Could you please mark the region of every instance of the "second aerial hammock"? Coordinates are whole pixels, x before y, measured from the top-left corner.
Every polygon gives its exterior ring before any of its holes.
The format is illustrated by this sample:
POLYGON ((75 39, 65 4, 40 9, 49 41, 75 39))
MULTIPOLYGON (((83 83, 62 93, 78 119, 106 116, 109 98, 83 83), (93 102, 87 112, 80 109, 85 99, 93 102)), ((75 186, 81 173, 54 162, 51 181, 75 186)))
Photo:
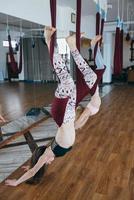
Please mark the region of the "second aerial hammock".
POLYGON ((118 0, 118 11, 117 24, 115 36, 115 43, 114 58, 114 73, 112 73, 116 76, 119 76, 121 74, 123 62, 123 20, 121 23, 119 11, 120 9, 119 10, 120 1, 118 0))
MULTIPOLYGON (((101 13, 100 6, 99 2, 96 2, 96 11, 97 9, 96 16, 96 35, 99 35, 100 33, 100 22, 101 18, 100 11, 101 13)), ((97 54, 98 42, 95 46, 94 51, 94 63, 96 66, 95 62, 96 52, 97 54)), ((101 36, 103 32, 102 31, 103 31, 103 27, 101 26, 101 36)))
POLYGON ((20 37, 20 42, 19 40, 20 46, 19 44, 20 48, 19 62, 19 66, 15 59, 14 54, 14 53, 11 42, 11 37, 9 31, 8 33, 8 37, 9 47, 9 51, 10 65, 11 69, 13 72, 13 73, 17 74, 21 73, 22 69, 22 37, 20 37))
POLYGON ((115 36, 115 44, 114 59, 114 75, 119 75, 120 73, 121 66, 120 53, 120 28, 117 24, 115 36))
MULTIPOLYGON (((97 74, 97 80, 92 88, 93 89, 89 89, 89 88, 85 82, 83 76, 79 70, 79 69, 76 70, 76 74, 77 80, 76 84, 77 90, 77 104, 88 94, 94 95, 95 92, 98 84, 102 78, 102 76, 104 72, 106 67, 105 68, 105 65, 103 69, 95 69, 95 73, 97 74)), ((76 42, 78 50, 80 50, 80 46, 77 44, 80 44, 80 24, 81 14, 80 10, 81 6, 81 1, 77 0, 77 13, 76 30, 77 30, 76 35, 76 42)), ((102 17, 101 29, 100 26, 100 13, 97 12, 96 19, 96 33, 97 35, 100 34, 102 35, 104 23, 104 19, 102 17)), ((94 59, 96 59, 97 52, 98 46, 97 44, 96 46, 96 51, 94 53, 94 59)), ((98 10, 98 7, 97 8, 98 10)))
MULTIPOLYGON (((56 27, 56 5, 57 1, 55 0, 50 0, 50 5, 51 19, 51 23, 52 27, 56 27)), ((52 36, 52 37, 50 45, 50 54, 51 62, 53 62, 54 47, 55 45, 56 34, 55 32, 52 36)))
POLYGON ((122 72, 123 64, 123 40, 124 32, 123 27, 124 29, 123 25, 124 15, 124 0, 122 0, 122 16, 121 25, 120 38, 120 58, 121 66, 121 70, 122 72))

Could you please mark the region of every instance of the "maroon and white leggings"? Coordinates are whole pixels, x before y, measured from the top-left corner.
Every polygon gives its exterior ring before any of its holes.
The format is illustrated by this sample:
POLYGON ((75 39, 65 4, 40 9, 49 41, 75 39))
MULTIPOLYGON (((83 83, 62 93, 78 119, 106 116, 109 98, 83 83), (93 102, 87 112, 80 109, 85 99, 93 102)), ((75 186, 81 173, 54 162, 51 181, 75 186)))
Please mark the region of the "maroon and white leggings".
MULTIPOLYGON (((55 96, 58 98, 66 98, 68 97, 69 99, 67 103, 64 115, 63 123, 67 123, 71 121, 75 120, 75 116, 76 98, 76 86, 69 72, 68 71, 64 61, 60 55, 58 54, 54 54, 53 63, 54 69, 60 81, 57 88, 55 92, 55 96)), ((89 88, 91 89, 96 81, 97 77, 96 73, 92 70, 82 57, 77 49, 75 49, 75 50, 71 52, 74 59, 79 69, 83 75, 84 77, 84 79, 89 88)))

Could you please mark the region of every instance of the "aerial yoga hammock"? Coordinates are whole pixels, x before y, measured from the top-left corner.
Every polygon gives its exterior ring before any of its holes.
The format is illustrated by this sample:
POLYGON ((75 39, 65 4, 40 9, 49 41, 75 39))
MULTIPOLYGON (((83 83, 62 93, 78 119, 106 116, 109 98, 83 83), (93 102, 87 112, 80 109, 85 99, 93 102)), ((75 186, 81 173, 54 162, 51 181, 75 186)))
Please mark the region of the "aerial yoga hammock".
POLYGON ((10 66, 11 70, 14 74, 17 74, 21 73, 22 69, 22 37, 20 37, 19 44, 20 49, 19 56, 19 65, 16 61, 14 55, 14 53, 11 42, 11 38, 9 30, 8 31, 8 35, 9 49, 9 53, 10 63, 9 68, 10 66))
MULTIPOLYGON (((32 177, 29 181, 31 183, 38 183, 43 176, 44 170, 44 165, 49 164, 53 161, 55 157, 64 156, 67 152, 71 150, 75 140, 75 129, 74 125, 75 115, 77 92, 77 85, 75 85, 73 79, 68 71, 64 61, 59 54, 55 53, 54 56, 50 54, 53 58, 53 65, 55 72, 59 79, 59 83, 55 93, 55 97, 54 101, 52 105, 52 115, 55 121, 59 127, 55 139, 51 143, 51 145, 47 147, 43 146, 37 148, 34 153, 31 160, 31 167, 22 177, 17 180, 7 180, 5 184, 15 186, 23 182, 32 177), (58 108, 53 107, 59 107, 58 108)), ((82 57, 79 52, 76 46, 76 38, 74 34, 73 36, 69 36, 66 40, 70 48, 73 57, 82 76, 85 83, 88 88, 88 93, 92 89, 97 82, 98 82, 96 73, 91 69, 82 57)), ((54 34, 56 29, 52 27, 46 27, 44 31, 47 45, 48 45, 48 49, 50 53, 52 52, 51 48, 53 48, 52 44, 51 39, 54 34)), ((56 1, 53 0, 49 2, 53 9, 56 9, 56 1), (53 4, 50 3, 53 2, 53 4)), ((92 41, 95 41, 91 44, 95 44, 102 37, 97 37, 92 41)), ((96 56, 99 62, 101 58, 96 56)), ((52 24, 56 26, 56 24, 52 24)))
MULTIPOLYGON (((105 70, 104 64, 102 63, 96 63, 99 61, 95 59, 98 59, 97 55, 97 51, 100 51, 98 44, 99 43, 97 43, 94 48, 94 55, 95 65, 98 65, 99 68, 103 67, 101 68, 103 69, 97 69, 96 67, 95 72, 97 74, 97 78, 96 82, 93 87, 92 89, 89 89, 85 83, 85 82, 83 78, 81 78, 81 82, 77 81, 77 104, 88 94, 90 93, 92 95, 95 93, 96 89, 97 86, 102 77, 103 74, 105 70), (104 66, 99 66, 100 64, 104 66)), ((102 35, 103 28, 104 24, 104 18, 102 18, 101 23, 101 28, 100 25, 100 12, 98 11, 96 15, 96 35, 102 35)), ((77 15, 78 19, 77 21, 77 25, 79 28, 79 33, 80 31, 80 24, 79 20, 80 16, 79 15, 79 11, 77 15)), ((80 74, 79 69, 76 73, 77 77, 77 80, 79 80, 80 74)), ((79 8, 80 1, 77 1, 77 4, 79 8)), ((80 40, 79 35, 77 38, 78 41, 80 40)), ((78 42, 76 43, 78 44, 78 42)))
POLYGON ((121 42, 120 47, 120 57, 121 67, 121 71, 123 67, 123 36, 124 34, 123 25, 124 11, 124 0, 122 0, 122 13, 121 26, 120 39, 120 44, 121 42))
POLYGON ((114 73, 112 73, 116 76, 119 76, 121 73, 123 65, 123 18, 124 4, 124 0, 122 0, 122 20, 120 20, 119 7, 120 9, 119 4, 120 3, 119 0, 118 1, 118 11, 117 24, 115 38, 115 43, 114 58, 114 73))
MULTIPOLYGON (((97 74, 97 78, 96 82, 92 88, 90 89, 85 82, 83 75, 80 71, 79 68, 76 68, 76 88, 77 92, 76 105, 77 106, 86 95, 89 94, 94 95, 98 84, 102 78, 102 76, 105 70, 105 68, 102 57, 100 55, 100 50, 98 44, 97 44, 94 49, 95 49, 94 58, 95 56, 95 62, 97 66, 98 64, 98 68, 95 69, 95 73, 97 74), (98 58, 98 54, 99 56, 99 61, 98 58), (101 63, 100 61, 101 58, 101 63)), ((55 99, 52 105, 52 111, 53 117, 56 122, 60 127, 62 123, 64 115, 65 109, 68 99, 69 98, 64 98, 66 99, 55 99)), ((80 50, 80 32, 81 14, 81 1, 77 0, 77 12, 76 31, 76 41, 77 49, 80 50)), ((102 11, 101 27, 100 26, 100 6, 99 9, 96 15, 96 35, 102 35, 103 32, 104 22, 105 17, 106 13, 104 9, 102 10, 103 12, 102 11)), ((98 9, 98 5, 97 3, 97 7, 98 9)))

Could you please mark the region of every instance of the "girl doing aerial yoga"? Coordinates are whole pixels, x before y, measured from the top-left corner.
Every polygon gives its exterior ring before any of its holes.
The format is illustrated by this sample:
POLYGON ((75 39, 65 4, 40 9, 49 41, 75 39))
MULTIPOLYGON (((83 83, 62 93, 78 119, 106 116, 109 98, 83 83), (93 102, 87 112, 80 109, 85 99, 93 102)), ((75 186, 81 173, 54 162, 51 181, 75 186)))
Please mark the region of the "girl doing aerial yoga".
MULTIPOLYGON (((53 63, 54 69, 59 79, 60 83, 59 83, 55 93, 55 98, 54 102, 52 106, 52 115, 59 127, 55 138, 49 147, 44 146, 38 147, 33 154, 31 161, 31 166, 26 167, 27 172, 21 177, 17 180, 6 180, 5 185, 16 186, 27 180, 31 183, 36 183, 40 181, 43 177, 44 169, 45 164, 51 164, 55 157, 63 156, 69 151, 71 150, 73 145, 75 141, 75 128, 74 123, 75 119, 76 99, 76 86, 69 72, 68 71, 64 61, 59 54, 54 53, 53 63), (64 115, 61 117, 58 109, 54 108, 60 108, 60 110, 64 111, 64 115), (64 100, 67 99, 66 103, 64 103, 64 109, 63 107, 62 100, 64 100), (60 120, 57 120, 59 116, 60 120)), ((82 57, 76 47, 76 36, 75 35, 65 38, 70 48, 73 57, 80 71, 83 75, 86 85, 91 89, 92 89, 97 80, 97 76, 95 72, 91 69, 82 57)), ((52 27, 45 27, 44 33, 45 35, 47 46, 50 51, 50 46, 51 36, 55 33, 56 29, 52 27)), ((93 48, 97 42, 101 39, 101 36, 97 36, 92 40, 91 44, 93 48)))

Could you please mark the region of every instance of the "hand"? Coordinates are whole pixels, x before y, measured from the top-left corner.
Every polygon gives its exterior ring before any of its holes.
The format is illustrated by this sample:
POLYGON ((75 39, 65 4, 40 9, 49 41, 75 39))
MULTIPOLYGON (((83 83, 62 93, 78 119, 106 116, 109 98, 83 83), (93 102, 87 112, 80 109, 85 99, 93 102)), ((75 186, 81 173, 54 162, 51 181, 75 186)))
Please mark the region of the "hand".
POLYGON ((55 157, 55 156, 52 150, 51 151, 51 147, 48 147, 45 152, 44 154, 46 161, 45 163, 47 164, 51 164, 55 157))
POLYGON ((15 179, 8 179, 5 181, 5 185, 11 186, 15 186, 13 187, 17 186, 17 180, 15 179))
POLYGON ((51 158, 47 160, 46 164, 50 165, 54 159, 54 157, 51 158))
POLYGON ((21 167, 24 171, 28 171, 30 168, 30 166, 28 165, 23 166, 21 167))
POLYGON ((1 114, 0 116, 0 122, 6 122, 6 121, 2 116, 1 114))

